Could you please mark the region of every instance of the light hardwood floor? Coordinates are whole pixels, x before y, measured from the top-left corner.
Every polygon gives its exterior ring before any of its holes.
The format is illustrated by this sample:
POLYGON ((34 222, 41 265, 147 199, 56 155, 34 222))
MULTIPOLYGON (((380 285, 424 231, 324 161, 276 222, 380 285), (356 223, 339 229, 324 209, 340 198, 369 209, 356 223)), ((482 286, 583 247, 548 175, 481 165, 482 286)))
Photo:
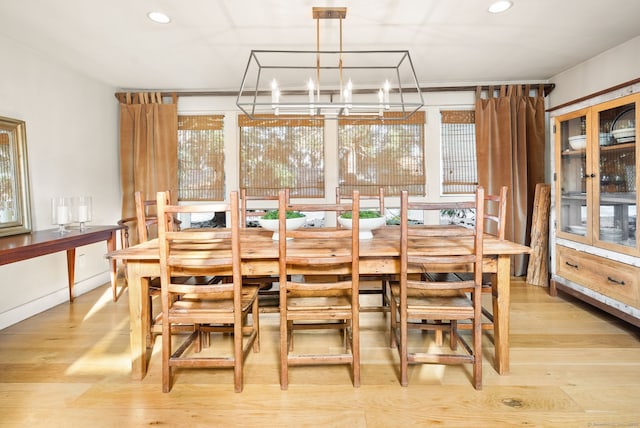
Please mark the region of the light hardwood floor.
POLYGON ((130 379, 127 296, 113 304, 108 285, 78 297, 73 304, 63 304, 0 332, 0 426, 75 427, 132 427, 153 425, 201 427, 220 426, 345 426, 349 427, 442 426, 477 427, 519 426, 604 427, 640 427, 640 331, 566 296, 551 298, 544 289, 514 279, 512 287, 511 338, 511 374, 499 377, 493 369, 491 335, 485 335, 484 389, 476 392, 469 383, 469 366, 412 366, 408 388, 398 386, 397 352, 388 348, 387 320, 381 313, 362 313, 362 387, 353 389, 346 366, 291 368, 289 391, 281 391, 278 382, 278 321, 276 313, 265 313, 261 318, 261 352, 248 356, 243 393, 233 393, 232 370, 195 370, 178 372, 172 393, 161 393, 159 343, 157 339, 147 376, 142 382, 130 379))

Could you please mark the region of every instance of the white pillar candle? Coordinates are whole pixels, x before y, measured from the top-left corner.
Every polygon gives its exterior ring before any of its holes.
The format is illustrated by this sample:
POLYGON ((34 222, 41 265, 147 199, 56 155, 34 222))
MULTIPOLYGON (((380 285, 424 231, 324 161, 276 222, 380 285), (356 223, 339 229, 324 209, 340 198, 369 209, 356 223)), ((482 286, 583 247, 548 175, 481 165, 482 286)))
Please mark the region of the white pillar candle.
POLYGON ((88 221, 89 218, 88 213, 88 206, 86 205, 82 205, 78 206, 78 221, 80 222, 84 222, 88 221))
POLYGON ((67 206, 58 206, 57 211, 57 224, 65 224, 69 223, 69 211, 67 206))

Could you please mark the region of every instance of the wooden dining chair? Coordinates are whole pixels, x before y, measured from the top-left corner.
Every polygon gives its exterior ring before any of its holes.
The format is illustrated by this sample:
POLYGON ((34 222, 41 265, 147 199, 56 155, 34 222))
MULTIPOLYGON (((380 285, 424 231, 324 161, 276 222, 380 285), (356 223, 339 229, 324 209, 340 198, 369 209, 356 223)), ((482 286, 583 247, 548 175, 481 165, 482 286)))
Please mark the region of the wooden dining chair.
MULTIPOLYGON (((128 248, 132 245, 147 241, 150 235, 157 238, 157 230, 155 227, 157 223, 157 217, 155 211, 156 200, 145 200, 141 191, 136 191, 134 196, 136 215, 118 220, 117 224, 124 227, 120 231, 120 238, 121 248, 128 248), (150 206, 154 209, 153 213, 150 212, 150 206), (153 232, 149 229, 153 227, 153 232)), ((126 263, 122 263, 117 270, 117 280, 113 290, 113 301, 117 301, 127 287, 126 263), (117 290, 119 284, 120 291, 117 290)), ((159 278, 150 286, 150 290, 154 295, 156 290, 159 292, 159 278)))
MULTIPOLYGON (((484 201, 485 201, 484 210, 484 229, 486 234, 491 235, 501 240, 505 240, 506 230, 506 213, 508 190, 508 186, 501 186, 499 194, 485 194, 484 201)), ((483 304, 482 309, 483 320, 482 325, 483 330, 493 331, 494 325, 494 319, 493 314, 495 309, 483 304)), ((492 294, 492 285, 495 281, 495 274, 483 274, 482 291, 485 294, 492 294)), ((472 275, 468 273, 459 273, 458 276, 463 279, 469 279, 472 275)), ((461 329, 470 328, 470 324, 464 324, 460 326, 461 329)), ((495 299, 492 298, 492 306, 495 299)))
MULTIPOLYGON (((134 198, 136 211, 135 224, 136 239, 137 243, 147 242, 150 239, 154 239, 158 237, 158 228, 157 199, 146 199, 143 192, 135 191, 134 198)), ((149 317, 149 328, 147 332, 147 346, 152 347, 156 337, 162 333, 161 325, 162 315, 162 310, 154 310, 154 301, 156 296, 160 296, 161 285, 159 277, 145 278, 148 283, 149 317)), ((179 230, 180 222, 176 216, 173 216, 167 226, 172 230, 179 230)), ((193 280, 193 278, 181 278, 182 281, 193 280)), ((170 200, 171 200, 170 194, 167 190, 170 200)))
MULTIPOLYGON (((470 228, 450 225, 420 226, 408 225, 408 211, 414 209, 439 211, 450 207, 445 203, 409 203, 408 191, 401 191, 400 280, 391 284, 390 338, 392 347, 397 347, 400 361, 400 382, 402 386, 408 386, 408 365, 421 363, 446 364, 472 364, 472 385, 478 390, 482 388, 482 352, 481 301, 484 222, 478 221, 470 228), (445 275, 432 281, 423 276, 409 277, 411 271, 445 272, 469 265, 473 268, 473 279, 462 281, 451 275, 445 275), (443 330, 449 333, 449 349, 425 341, 422 335, 410 335, 410 331, 443 330), (458 321, 469 320, 472 325, 472 344, 468 343, 464 336, 459 334, 458 321), (449 245, 443 249, 443 242, 453 239, 461 245, 449 245), (459 342, 462 346, 462 352, 458 347, 459 342)), ((484 189, 478 186, 474 204, 478 218, 484 218, 484 189)))
MULTIPOLYGON (((498 195, 489 194, 485 194, 485 207, 484 218, 485 222, 484 227, 485 232, 501 240, 505 240, 506 230, 508 186, 502 186, 498 195)), ((493 330, 494 325, 493 310, 483 305, 482 310, 485 320, 482 324, 483 329, 488 330, 493 330)), ((483 276, 483 282, 482 293, 492 294, 492 285, 495 281, 495 274, 488 274, 483 276)))
POLYGON ((233 367, 235 391, 240 393, 243 388, 243 365, 250 348, 255 352, 259 352, 259 313, 257 296, 258 286, 242 286, 238 191, 232 191, 229 204, 171 205, 166 192, 158 192, 158 216, 160 269, 161 275, 162 325, 162 392, 168 392, 172 389, 174 368, 233 367), (189 213, 211 213, 228 211, 231 223, 229 228, 193 229, 173 231, 168 227, 173 216, 189 213), (207 342, 210 332, 220 332, 234 341, 231 355, 226 351, 226 345, 215 351, 209 348, 204 356, 201 352, 203 341, 207 342), (175 280, 192 276, 209 276, 231 278, 217 283, 195 284, 175 280), (174 326, 193 325, 191 333, 173 350, 173 342, 184 335, 174 335, 174 326))
MULTIPOLYGON (((352 381, 355 388, 360 386, 359 296, 358 292, 359 282, 359 194, 354 192, 352 204, 317 204, 295 205, 287 204, 285 191, 279 191, 279 233, 280 313, 280 384, 283 391, 288 388, 290 366, 322 364, 351 364, 352 381), (286 210, 307 211, 333 211, 340 212, 353 210, 353 228, 304 228, 292 230, 286 230, 286 210), (333 345, 328 345, 325 353, 294 352, 293 334, 296 330, 329 329, 343 332, 344 349, 331 352, 333 345), (321 280, 311 281, 312 275, 304 275, 304 281, 290 275, 299 266, 304 266, 305 270, 312 268, 321 276, 321 280), (306 240, 313 243, 304 252, 296 249, 295 243, 306 240), (325 276, 332 273, 349 274, 349 280, 336 280, 337 276, 325 276)), ((318 345, 318 339, 314 339, 314 352, 318 345)))
MULTIPOLYGON (((362 275, 361 273, 360 295, 380 294, 381 298, 380 305, 373 305, 361 306, 360 312, 385 312, 389 310, 388 293, 388 289, 389 281, 393 279, 393 275, 377 274, 370 274, 362 275)), ((385 204, 384 187, 379 187, 377 195, 360 195, 361 206, 361 210, 371 209, 376 210, 385 217, 385 204), (368 201, 373 201, 373 206, 365 208, 363 202, 366 203, 368 201)), ((352 195, 341 195, 340 188, 336 187, 336 203, 350 202, 352 195)))
MULTIPOLYGON (((250 227, 250 218, 258 218, 265 215, 270 211, 278 208, 278 196, 265 196, 249 195, 245 187, 240 190, 240 206, 241 220, 240 224, 242 228, 250 227)), ((260 287, 259 296, 260 305, 265 312, 270 308, 277 309, 279 302, 279 294, 277 290, 273 290, 273 284, 278 281, 278 276, 261 275, 250 275, 243 278, 244 283, 248 285, 257 285, 260 287)), ((285 188, 287 203, 289 200, 289 190, 285 188)))
MULTIPOLYGON (((250 227, 251 218, 257 218, 263 216, 269 212, 269 211, 277 209, 278 205, 278 195, 272 196, 265 196, 249 195, 246 188, 240 188, 240 197, 241 227, 250 227)), ((287 201, 289 201, 289 189, 285 189, 287 197, 287 201)))

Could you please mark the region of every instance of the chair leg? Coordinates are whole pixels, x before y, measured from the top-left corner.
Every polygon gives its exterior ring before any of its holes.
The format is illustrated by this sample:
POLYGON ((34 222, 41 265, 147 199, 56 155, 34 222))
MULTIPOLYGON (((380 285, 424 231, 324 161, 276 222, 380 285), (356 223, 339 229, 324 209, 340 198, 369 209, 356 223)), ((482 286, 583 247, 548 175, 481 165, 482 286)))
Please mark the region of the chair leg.
POLYGON ((387 288, 387 284, 386 280, 383 280, 381 283, 381 304, 384 308, 384 306, 388 306, 386 296, 387 288))
POLYGON ((195 341, 194 351, 197 353, 201 352, 202 348, 202 343, 203 341, 202 336, 204 333, 201 329, 199 324, 194 324, 193 328, 194 328, 195 333, 196 331, 197 333, 195 341))
POLYGON ((253 352, 260 352, 260 339, 259 316, 259 301, 257 297, 253 302, 252 315, 252 322, 253 328, 256 332, 256 337, 253 343, 253 352))
POLYGON ((280 316, 281 316, 280 325, 280 386, 281 390, 288 390, 288 361, 289 339, 288 341, 289 327, 288 322, 286 319, 286 314, 281 311, 280 316))
MULTIPOLYGON (((436 329, 434 333, 435 333, 435 342, 437 346, 442 346, 444 342, 443 335, 443 330, 439 329, 436 329)), ((439 325, 443 324, 441 320, 435 320, 434 322, 435 324, 439 325)), ((427 320, 423 320, 424 323, 427 320)))
POLYGON ((473 354, 474 358, 473 367, 473 376, 474 388, 477 390, 482 390, 482 329, 480 319, 477 322, 473 321, 478 325, 474 326, 473 339, 474 345, 473 354))
POLYGON ((149 310, 148 329, 146 333, 147 347, 152 347, 154 342, 153 337, 153 332, 152 332, 154 324, 155 318, 153 312, 153 300, 152 296, 149 296, 148 299, 149 300, 148 304, 149 310))
POLYGON ((236 316, 236 321, 234 324, 233 332, 234 338, 233 337, 234 345, 234 388, 236 393, 242 392, 243 386, 243 363, 244 359, 243 350, 243 345, 242 320, 238 321, 236 316))
POLYGON ((163 342, 162 351, 162 390, 165 394, 171 390, 172 382, 172 370, 169 363, 169 359, 171 354, 171 330, 168 324, 165 319, 162 328, 162 344, 163 342))
POLYGON ((359 322, 357 318, 352 321, 351 340, 351 350, 353 361, 352 365, 353 375, 353 381, 354 387, 360 387, 360 357, 359 322))
POLYGON ((397 346, 395 333, 396 334, 397 315, 396 311, 397 309, 394 300, 390 300, 390 331, 389 329, 390 336, 389 341, 390 339, 389 345, 391 348, 395 348, 397 346))
POLYGON ((287 330, 288 352, 292 352, 293 350, 294 344, 293 325, 293 321, 287 321, 287 330))
POLYGON ((401 386, 405 387, 408 386, 408 347, 407 343, 408 337, 408 329, 406 317, 406 313, 404 314, 400 313, 400 344, 399 342, 400 349, 400 380, 401 386))

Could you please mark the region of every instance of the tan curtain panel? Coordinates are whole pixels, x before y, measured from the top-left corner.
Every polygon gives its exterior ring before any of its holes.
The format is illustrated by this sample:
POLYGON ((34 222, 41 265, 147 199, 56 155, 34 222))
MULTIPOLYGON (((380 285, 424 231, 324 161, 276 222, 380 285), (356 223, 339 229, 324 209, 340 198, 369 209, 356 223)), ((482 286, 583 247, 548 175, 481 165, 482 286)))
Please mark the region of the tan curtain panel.
MULTIPOLYGON (((159 93, 144 93, 119 95, 120 107, 120 151, 122 199, 122 218, 135 217, 135 204, 134 195, 136 191, 142 191, 147 199, 154 199, 157 191, 170 190, 173 198, 177 198, 178 165, 177 156, 177 98, 173 98, 170 103, 164 103, 159 93)), ((137 243, 137 236, 133 230, 130 234, 132 243, 137 243)))
MULTIPOLYGON (((484 98, 479 87, 476 96, 476 142, 478 173, 478 181, 489 193, 498 194, 500 186, 507 185, 509 189, 506 238, 522 244, 529 245, 532 213, 536 184, 544 182, 545 118, 543 86, 535 88, 536 95, 530 96, 531 91, 528 85, 500 86, 497 96, 493 88, 489 88, 488 96, 484 98)), ((526 275, 527 256, 516 256, 512 265, 512 274, 519 276, 526 275)))

